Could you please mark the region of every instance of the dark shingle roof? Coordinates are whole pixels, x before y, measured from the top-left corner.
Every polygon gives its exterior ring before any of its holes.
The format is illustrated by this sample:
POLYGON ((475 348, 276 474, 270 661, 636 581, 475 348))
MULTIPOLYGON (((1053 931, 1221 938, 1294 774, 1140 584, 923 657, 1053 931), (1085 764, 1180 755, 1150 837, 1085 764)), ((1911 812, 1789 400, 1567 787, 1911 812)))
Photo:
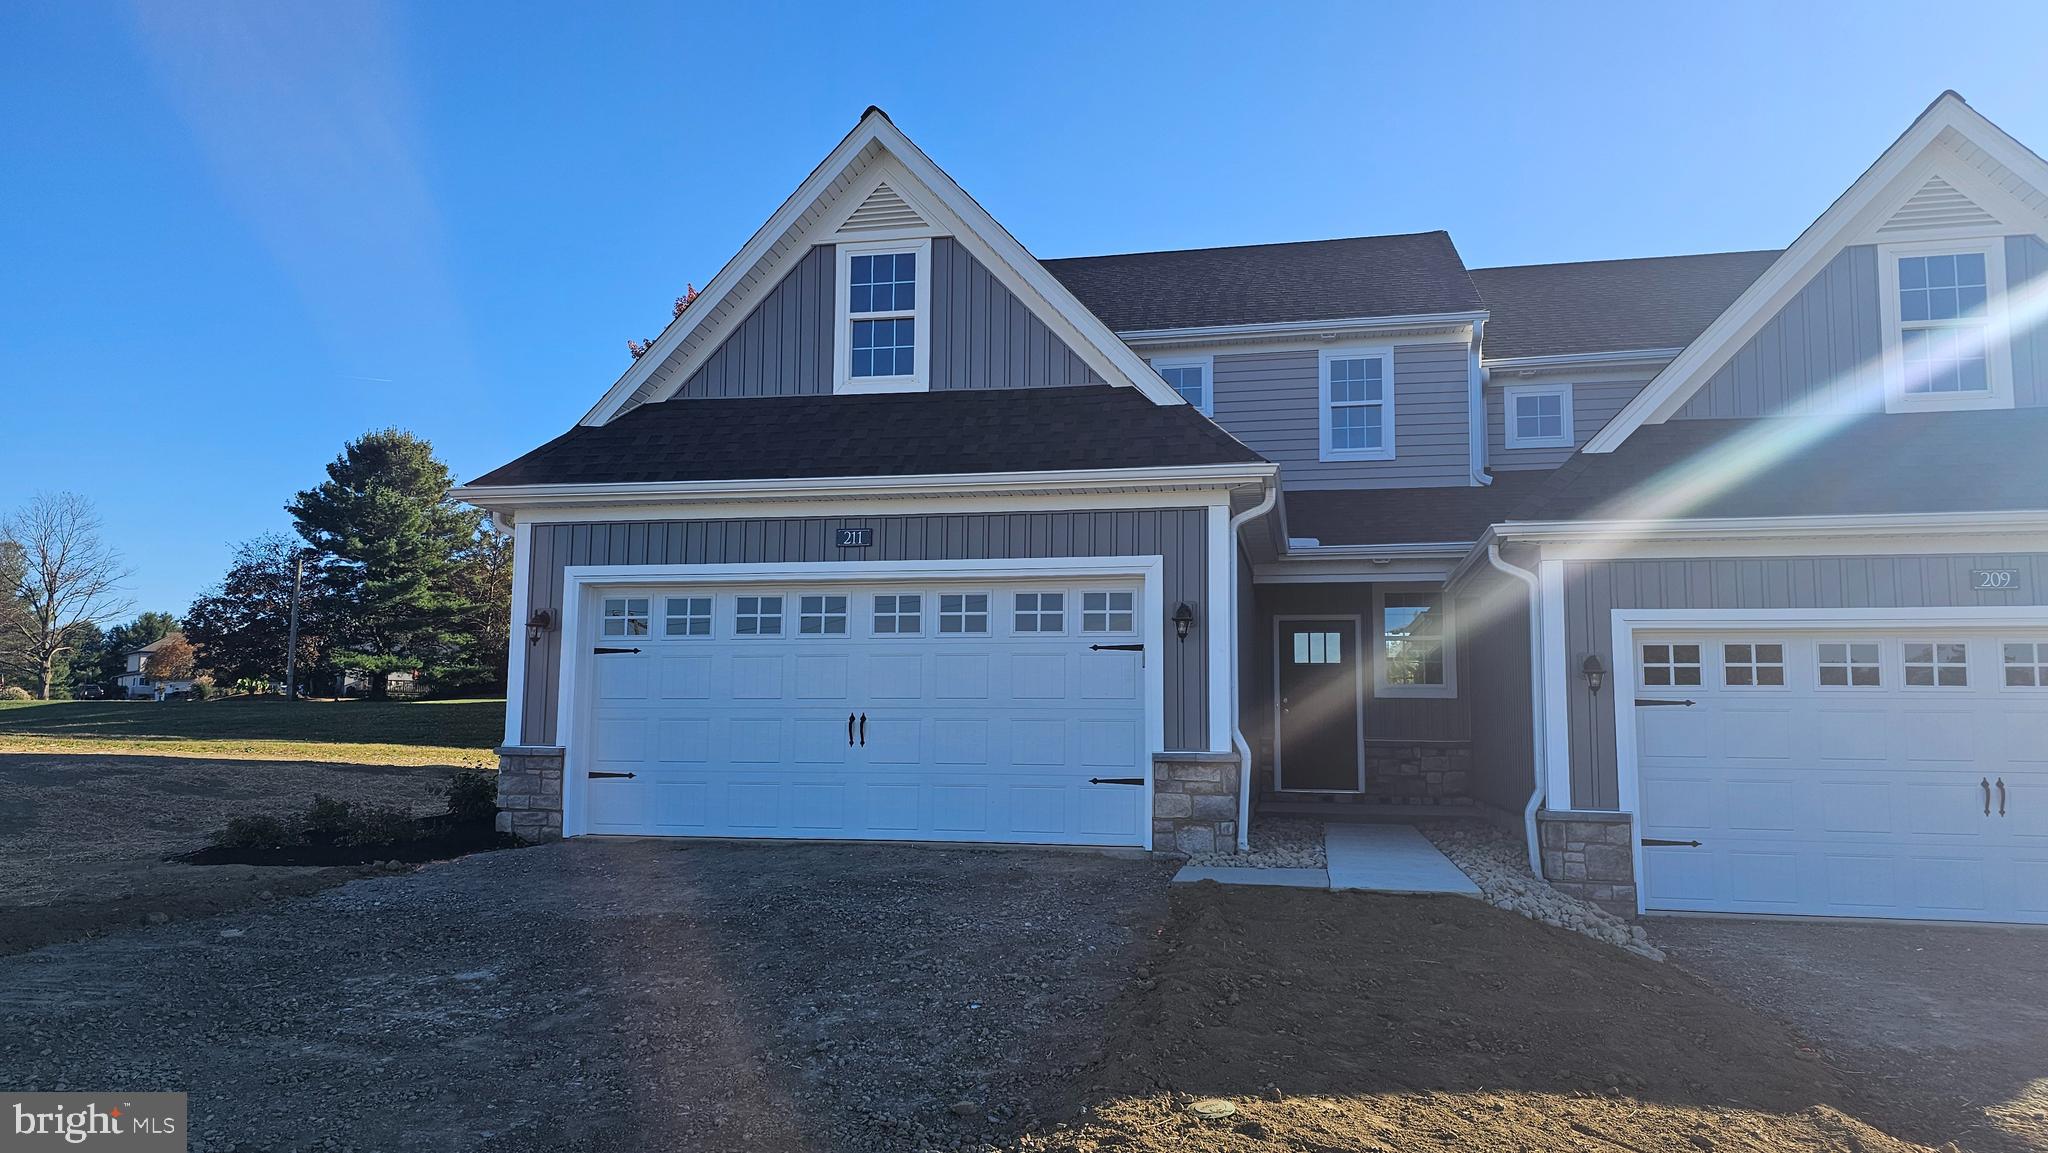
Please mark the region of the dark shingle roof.
POLYGON ((1483 339, 1488 358, 1681 347, 1691 342, 1778 258, 1779 252, 1775 250, 1473 269, 1469 274, 1491 312, 1483 339))
POLYGON ((1171 328, 1471 311, 1484 307, 1447 232, 1413 234, 1045 260, 1042 264, 1113 330, 1121 332, 1171 328))
POLYGON ((1531 497, 1552 476, 1549 471, 1500 472, 1491 486, 1454 486, 1401 489, 1295 491, 1286 493, 1287 532, 1293 538, 1314 538, 1322 545, 1351 545, 1468 542, 1476 540, 1488 526, 1506 520, 1510 510, 1531 497))
POLYGON ((1533 496, 1511 512, 1516 521, 1654 516, 1692 518, 2030 510, 2048 509, 2048 408, 1862 416, 1831 430, 1822 416, 1729 420, 1672 420, 1638 429, 1612 454, 1576 454, 1533 496), (1643 486, 1667 478, 1679 481, 1677 504, 1645 505, 1643 486))
POLYGON ((675 399, 630 410, 602 426, 582 426, 469 483, 476 486, 878 476, 1185 466, 1257 462, 1263 459, 1187 405, 1157 406, 1135 389, 1102 385, 1035 389, 965 390, 910 394, 675 399))

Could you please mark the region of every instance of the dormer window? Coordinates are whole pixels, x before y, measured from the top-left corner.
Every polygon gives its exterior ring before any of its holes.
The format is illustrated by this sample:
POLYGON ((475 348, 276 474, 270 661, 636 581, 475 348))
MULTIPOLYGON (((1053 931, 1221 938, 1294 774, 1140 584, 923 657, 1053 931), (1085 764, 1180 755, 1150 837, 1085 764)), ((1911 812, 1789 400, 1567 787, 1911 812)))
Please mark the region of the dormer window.
POLYGON ((1568 382, 1507 386, 1502 393, 1505 419, 1504 446, 1509 449, 1548 448, 1569 448, 1574 446, 1572 388, 1568 382))
POLYGON ((834 389, 836 393, 908 392, 928 390, 929 343, 930 241, 919 240, 838 246, 838 321, 834 389))
POLYGON ((2003 239, 1992 238, 1980 243, 1939 242, 1888 246, 1880 250, 1888 411, 1923 411, 1932 409, 2011 407, 2008 349, 1998 321, 2003 305, 2003 239))
POLYGON ((1155 372, 1189 404, 1205 414, 1213 416, 1212 358, 1206 357, 1158 358, 1151 362, 1155 372))

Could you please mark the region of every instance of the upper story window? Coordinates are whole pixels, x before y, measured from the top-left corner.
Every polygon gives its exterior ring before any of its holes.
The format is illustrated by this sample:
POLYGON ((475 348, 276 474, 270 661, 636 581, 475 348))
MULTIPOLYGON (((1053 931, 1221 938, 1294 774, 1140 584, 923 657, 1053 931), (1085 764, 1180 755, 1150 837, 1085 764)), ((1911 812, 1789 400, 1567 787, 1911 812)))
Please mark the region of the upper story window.
POLYGON ((1207 415, 1213 416, 1213 390, 1212 385, 1213 359, 1209 357, 1190 357, 1186 358, 1159 358, 1150 362, 1159 376, 1192 406, 1207 415))
POLYGON ((1572 386, 1567 383, 1507 386, 1502 392, 1505 425, 1505 447, 1509 449, 1573 447, 1575 441, 1573 429, 1572 386))
POLYGON ((1393 459, 1395 455, 1395 411, 1393 397, 1393 356, 1391 348, 1324 349, 1320 355, 1320 460, 1328 461, 1393 459))
POLYGON ((930 240, 839 245, 837 356, 833 390, 838 393, 923 391, 928 388, 929 343, 930 240))
POLYGON ((1982 243, 1951 242, 1886 246, 1879 253, 1884 286, 1887 410, 1900 411, 1953 408, 2010 407, 2009 352, 1996 321, 2001 311, 2004 279, 2003 240, 1994 238, 1982 243))

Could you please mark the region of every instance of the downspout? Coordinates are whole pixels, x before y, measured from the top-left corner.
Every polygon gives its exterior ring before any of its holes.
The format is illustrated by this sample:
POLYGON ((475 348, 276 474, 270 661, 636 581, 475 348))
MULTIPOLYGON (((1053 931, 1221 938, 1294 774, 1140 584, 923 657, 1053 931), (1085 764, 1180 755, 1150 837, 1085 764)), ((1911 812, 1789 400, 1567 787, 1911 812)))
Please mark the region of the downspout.
POLYGON ((1468 354, 1468 462, 1470 482, 1478 487, 1493 484, 1493 478, 1488 469, 1488 416, 1485 389, 1486 377, 1482 361, 1482 347, 1485 318, 1474 320, 1468 354))
POLYGON ((1242 670, 1239 646, 1243 627, 1236 621, 1239 599, 1238 533, 1243 525, 1271 511, 1278 501, 1279 488, 1276 477, 1258 504, 1231 518, 1228 524, 1228 536, 1232 552, 1229 561, 1229 602, 1234 626, 1229 639, 1230 671, 1233 687, 1230 704, 1232 741, 1241 763, 1237 846, 1240 851, 1249 850, 1249 818, 1251 799, 1252 757, 1248 743, 1241 730, 1242 670))
POLYGON ((1542 662, 1542 625, 1539 582, 1536 575, 1502 560, 1497 542, 1489 540, 1487 547, 1487 560, 1493 568, 1520 581, 1528 588, 1528 599, 1532 724, 1532 768, 1534 779, 1532 791, 1524 810, 1525 833, 1530 866, 1534 876, 1541 880, 1543 873, 1537 814, 1545 799, 1546 784, 1548 780, 1546 716, 1542 662))

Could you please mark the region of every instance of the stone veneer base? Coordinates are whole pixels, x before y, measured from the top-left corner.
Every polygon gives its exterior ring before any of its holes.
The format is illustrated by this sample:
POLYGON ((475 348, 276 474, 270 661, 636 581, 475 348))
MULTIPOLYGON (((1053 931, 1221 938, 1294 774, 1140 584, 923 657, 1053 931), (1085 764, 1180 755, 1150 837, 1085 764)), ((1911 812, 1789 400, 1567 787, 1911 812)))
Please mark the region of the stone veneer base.
POLYGON ((511 833, 526 841, 556 840, 562 838, 562 814, 564 749, 552 746, 504 746, 495 750, 499 758, 497 831, 511 833))
POLYGON ((1537 814, 1545 879, 1560 892, 1590 902, 1620 916, 1632 918, 1637 914, 1637 885, 1633 870, 1633 822, 1630 813, 1546 812, 1537 814))

